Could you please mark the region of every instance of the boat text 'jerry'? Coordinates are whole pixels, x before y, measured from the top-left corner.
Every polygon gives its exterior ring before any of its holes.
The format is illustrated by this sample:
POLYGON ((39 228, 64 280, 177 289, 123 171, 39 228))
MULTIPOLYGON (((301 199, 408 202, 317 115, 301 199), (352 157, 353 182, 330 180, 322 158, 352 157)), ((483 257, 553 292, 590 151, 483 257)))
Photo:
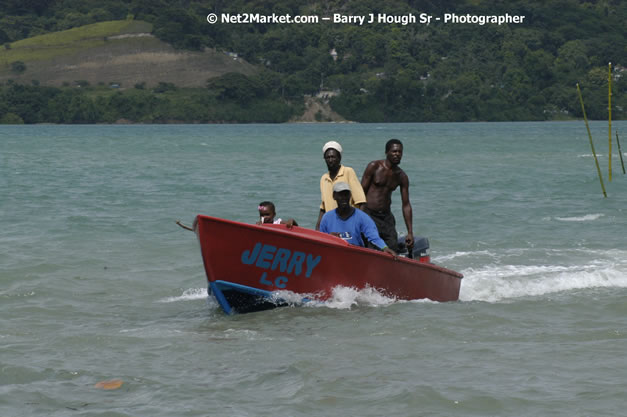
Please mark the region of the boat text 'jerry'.
MULTIPOLYGON (((311 277, 313 270, 321 262, 321 256, 298 251, 292 251, 286 248, 278 248, 275 246, 259 242, 255 244, 252 250, 243 250, 241 257, 241 262, 245 265, 253 265, 259 268, 266 269, 273 271, 278 270, 282 273, 292 274, 295 276, 300 276, 304 270, 306 279, 311 277)), ((267 279, 267 275, 264 271, 260 282, 267 285, 274 285, 280 288, 284 288, 288 278, 281 276, 274 280, 274 283, 267 279)))

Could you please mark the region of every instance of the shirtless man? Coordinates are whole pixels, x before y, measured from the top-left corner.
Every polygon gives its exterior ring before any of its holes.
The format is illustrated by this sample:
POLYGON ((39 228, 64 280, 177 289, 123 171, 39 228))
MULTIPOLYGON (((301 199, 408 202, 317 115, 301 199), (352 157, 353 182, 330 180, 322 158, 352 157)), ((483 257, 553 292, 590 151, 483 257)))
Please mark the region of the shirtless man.
POLYGON ((374 221, 381 237, 392 250, 398 251, 397 243, 398 237, 395 224, 395 219, 391 211, 391 194, 400 184, 403 217, 407 228, 406 244, 410 251, 414 244, 412 220, 412 209, 409 197, 409 183, 408 176, 399 166, 402 158, 403 150, 402 142, 397 139, 390 139, 386 144, 385 149, 386 159, 373 161, 368 164, 362 177, 361 184, 366 196, 366 203, 362 210, 369 215, 374 221))

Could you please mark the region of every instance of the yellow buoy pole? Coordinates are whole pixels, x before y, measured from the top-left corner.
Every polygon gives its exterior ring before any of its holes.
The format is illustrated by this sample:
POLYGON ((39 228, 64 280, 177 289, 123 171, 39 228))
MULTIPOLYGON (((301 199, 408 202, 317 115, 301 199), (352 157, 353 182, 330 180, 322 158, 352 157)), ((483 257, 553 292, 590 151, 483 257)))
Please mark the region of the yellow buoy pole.
POLYGON ((609 173, 609 181, 612 182, 612 134, 611 136, 612 131, 612 127, 611 122, 612 122, 611 109, 611 98, 612 94, 611 85, 611 61, 608 65, 608 111, 609 133, 608 131, 609 137, 608 145, 609 163, 608 167, 609 173))
POLYGON ((582 96, 578 82, 576 85, 581 105, 584 119, 587 130, 592 151, 594 157, 597 170, 602 189, 604 197, 607 197, 606 191, 603 183, 602 176, 597 157, 588 123, 582 96))
POLYGON ((623 156, 621 148, 619 139, 618 132, 616 132, 616 136, 618 149, 621 162, 622 170, 624 175, 626 173, 625 168, 624 162, 623 160, 623 156))

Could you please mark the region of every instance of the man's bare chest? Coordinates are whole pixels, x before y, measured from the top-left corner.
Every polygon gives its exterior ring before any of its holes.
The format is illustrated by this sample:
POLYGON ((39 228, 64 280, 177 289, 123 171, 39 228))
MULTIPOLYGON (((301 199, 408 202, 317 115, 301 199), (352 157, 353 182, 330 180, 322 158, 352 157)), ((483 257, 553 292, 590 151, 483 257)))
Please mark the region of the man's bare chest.
POLYGON ((397 175, 393 172, 389 170, 384 168, 376 169, 373 179, 374 184, 378 187, 386 188, 392 191, 396 189, 400 183, 397 175))

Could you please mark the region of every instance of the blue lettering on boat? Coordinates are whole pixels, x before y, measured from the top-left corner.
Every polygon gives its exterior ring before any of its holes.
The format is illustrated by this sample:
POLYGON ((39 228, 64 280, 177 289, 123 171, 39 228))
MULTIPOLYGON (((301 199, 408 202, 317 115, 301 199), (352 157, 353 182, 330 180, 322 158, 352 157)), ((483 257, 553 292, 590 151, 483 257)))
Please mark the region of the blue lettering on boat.
POLYGON ((245 250, 242 254, 241 259, 242 263, 246 265, 250 265, 253 264, 258 255, 261 248, 261 243, 257 243, 254 247, 252 253, 248 250, 245 250))
POLYGON ((279 288, 285 288, 287 284, 288 280, 288 278, 283 276, 280 276, 275 279, 275 286, 279 288))
POLYGON ((256 265, 258 267, 266 269, 270 268, 269 260, 273 259, 275 251, 276 251, 276 247, 271 245, 265 244, 262 248, 257 260, 256 265))
MULTIPOLYGON (((303 273, 306 278, 310 278, 315 268, 322 260, 321 256, 299 251, 291 251, 290 249, 277 247, 269 244, 264 244, 258 241, 251 250, 244 250, 241 255, 241 262, 245 265, 253 265, 259 268, 274 271, 278 269, 278 272, 299 276, 303 273)), ((279 276, 273 280, 267 276, 267 272, 263 272, 259 281, 261 284, 274 286, 278 288, 286 288, 289 278, 285 276, 279 276)))
POLYGON ((267 278, 267 272, 263 272, 259 281, 261 284, 268 285, 272 286, 273 285, 277 287, 278 288, 286 288, 289 278, 284 276, 280 276, 276 278, 273 282, 267 278))
POLYGON ((294 275, 300 275, 302 271, 302 264, 305 259, 306 255, 305 253, 296 251, 293 254, 288 267, 287 272, 291 274, 293 270, 294 271, 294 275))
POLYGON ((306 273, 305 275, 308 279, 313 271, 313 270, 321 260, 321 256, 319 254, 315 259, 311 254, 307 254, 306 267, 306 273))
POLYGON ((266 285, 273 285, 272 281, 269 281, 267 278, 267 272, 263 272, 262 277, 261 275, 260 283, 266 285))
POLYGON ((271 268, 271 270, 275 271, 278 265, 280 272, 285 272, 287 269, 287 264, 291 254, 291 250, 283 248, 279 248, 274 258, 271 268))

